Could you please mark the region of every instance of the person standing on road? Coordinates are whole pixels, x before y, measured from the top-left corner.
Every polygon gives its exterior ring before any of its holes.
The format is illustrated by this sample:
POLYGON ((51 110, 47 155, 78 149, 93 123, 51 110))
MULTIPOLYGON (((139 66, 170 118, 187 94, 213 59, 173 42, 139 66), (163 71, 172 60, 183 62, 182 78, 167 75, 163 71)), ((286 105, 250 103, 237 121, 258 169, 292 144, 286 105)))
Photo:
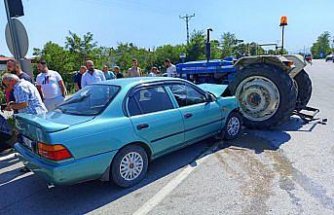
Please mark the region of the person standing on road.
MULTIPOLYGON (((22 71, 19 62, 14 59, 10 59, 9 61, 8 59, 6 66, 7 64, 7 71, 18 76, 21 79, 28 81, 32 83, 33 82, 30 76, 26 73, 22 71)), ((7 90, 9 89, 5 90, 6 99, 7 103, 11 101, 15 101, 15 100, 14 96, 13 91, 9 91, 7 90)))
POLYGON ((86 66, 81 66, 79 71, 75 74, 74 79, 75 86, 75 90, 78 91, 82 88, 81 86, 81 82, 83 74, 87 71, 87 70, 86 66))
POLYGON ((13 90, 14 94, 15 100, 8 103, 5 110, 10 111, 15 110, 20 113, 37 114, 42 114, 47 112, 46 108, 42 101, 41 97, 37 89, 34 85, 27 81, 19 79, 17 75, 6 73, 8 74, 3 75, 2 80, 4 87, 10 89, 8 90, 13 90))
POLYGON ((50 111, 54 109, 60 104, 63 102, 67 93, 64 82, 63 82, 62 78, 58 72, 51 70, 48 69, 46 61, 42 60, 40 60, 37 66, 37 68, 40 72, 41 73, 37 76, 36 81, 37 88, 40 93, 41 97, 45 104, 48 110, 50 111))
POLYGON ((107 65, 104 65, 102 70, 104 74, 106 80, 109 80, 116 79, 116 77, 112 71, 109 71, 109 69, 107 65))
POLYGON ((94 66, 94 62, 90 60, 86 61, 86 66, 88 70, 83 74, 81 82, 81 87, 84 88, 85 86, 100 82, 105 81, 106 79, 103 72, 99 70, 96 70, 94 66))
POLYGON ((118 66, 114 66, 113 71, 114 69, 114 74, 115 74, 117 79, 119 79, 125 77, 123 75, 120 71, 120 67, 118 66))
POLYGON ((175 65, 171 63, 170 59, 166 59, 164 62, 164 66, 166 67, 167 76, 170 77, 175 77, 176 75, 176 67, 175 65))
POLYGON ((138 62, 137 59, 132 59, 132 67, 128 69, 128 77, 140 77, 141 75, 141 70, 138 66, 138 62))

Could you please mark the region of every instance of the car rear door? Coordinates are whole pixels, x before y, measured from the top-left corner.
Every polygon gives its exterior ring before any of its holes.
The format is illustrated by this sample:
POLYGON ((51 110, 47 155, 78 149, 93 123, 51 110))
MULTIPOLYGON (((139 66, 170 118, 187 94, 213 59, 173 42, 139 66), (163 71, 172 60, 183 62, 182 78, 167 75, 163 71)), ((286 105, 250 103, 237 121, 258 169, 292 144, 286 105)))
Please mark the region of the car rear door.
POLYGON ((127 110, 134 129, 137 135, 142 138, 147 142, 150 143, 155 155, 163 154, 175 150, 183 145, 184 139, 184 126, 182 116, 177 108, 173 104, 164 87, 160 85, 156 86, 142 87, 134 90, 134 92, 130 94, 127 100, 127 110))
POLYGON ((196 87, 191 85, 187 83, 181 83, 177 84, 172 84, 168 86, 174 96, 177 102, 184 121, 185 131, 185 142, 190 143, 194 142, 198 140, 209 136, 220 130, 222 127, 222 121, 223 113, 221 109, 219 104, 214 101, 208 101, 206 96, 204 92, 196 87))

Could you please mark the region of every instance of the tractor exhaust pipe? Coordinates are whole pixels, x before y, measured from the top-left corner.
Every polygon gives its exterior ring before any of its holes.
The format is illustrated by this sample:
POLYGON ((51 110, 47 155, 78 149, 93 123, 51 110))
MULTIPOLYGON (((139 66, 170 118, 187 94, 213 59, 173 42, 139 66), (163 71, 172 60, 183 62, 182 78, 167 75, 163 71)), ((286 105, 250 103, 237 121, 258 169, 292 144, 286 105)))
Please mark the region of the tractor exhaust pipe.
POLYGON ((210 27, 208 30, 207 28, 207 33, 206 48, 206 54, 207 62, 209 62, 211 58, 211 49, 210 36, 210 32, 213 31, 210 27))

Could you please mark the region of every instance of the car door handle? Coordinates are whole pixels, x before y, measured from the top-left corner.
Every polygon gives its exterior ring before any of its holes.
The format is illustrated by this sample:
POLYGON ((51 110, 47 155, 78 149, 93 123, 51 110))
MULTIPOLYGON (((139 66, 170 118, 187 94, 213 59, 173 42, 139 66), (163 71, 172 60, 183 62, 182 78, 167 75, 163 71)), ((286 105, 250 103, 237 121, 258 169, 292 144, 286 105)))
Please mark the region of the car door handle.
POLYGON ((184 116, 185 119, 191 118, 193 115, 192 113, 186 113, 184 116))
POLYGON ((137 125, 137 130, 141 130, 145 128, 148 128, 150 126, 148 124, 144 123, 145 124, 141 124, 137 125))

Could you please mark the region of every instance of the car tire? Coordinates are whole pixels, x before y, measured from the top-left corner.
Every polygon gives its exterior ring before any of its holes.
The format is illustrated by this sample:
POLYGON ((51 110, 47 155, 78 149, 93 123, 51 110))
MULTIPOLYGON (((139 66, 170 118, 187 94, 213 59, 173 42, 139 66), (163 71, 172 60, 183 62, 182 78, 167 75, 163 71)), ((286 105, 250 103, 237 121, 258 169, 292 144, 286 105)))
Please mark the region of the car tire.
POLYGON ((226 140, 232 140, 238 138, 241 132, 242 128, 242 117, 240 113, 235 111, 231 113, 230 113, 226 121, 226 123, 223 132, 223 139, 226 140))
POLYGON ((125 188, 133 186, 137 184, 144 179, 148 168, 148 157, 146 151, 141 147, 137 145, 129 145, 121 149, 115 156, 111 165, 110 177, 115 184, 121 187, 125 188))
POLYGON ((307 71, 303 70, 295 76, 294 79, 297 85, 298 92, 297 97, 296 106, 296 110, 299 111, 305 108, 307 105, 311 97, 312 93, 312 82, 309 76, 306 72, 307 71))

